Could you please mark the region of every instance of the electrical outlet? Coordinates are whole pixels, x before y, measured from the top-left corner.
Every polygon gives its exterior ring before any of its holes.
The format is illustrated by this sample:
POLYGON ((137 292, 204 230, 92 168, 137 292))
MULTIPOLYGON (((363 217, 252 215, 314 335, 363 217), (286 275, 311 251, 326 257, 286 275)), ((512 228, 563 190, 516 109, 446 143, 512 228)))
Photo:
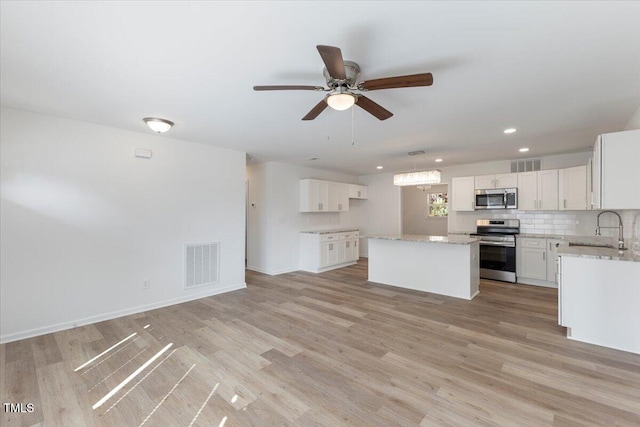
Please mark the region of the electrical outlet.
POLYGON ((144 290, 146 290, 150 288, 150 280, 147 279, 143 281, 142 288, 144 290))

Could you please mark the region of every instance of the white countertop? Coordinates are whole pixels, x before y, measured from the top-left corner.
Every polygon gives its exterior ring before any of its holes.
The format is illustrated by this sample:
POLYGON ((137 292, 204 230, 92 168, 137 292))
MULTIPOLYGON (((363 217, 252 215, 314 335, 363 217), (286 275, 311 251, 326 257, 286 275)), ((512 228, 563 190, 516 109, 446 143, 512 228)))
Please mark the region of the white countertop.
POLYGON ((334 229, 316 230, 300 231, 300 233, 311 234, 328 234, 335 233, 348 232, 359 231, 359 229, 357 228, 338 228, 334 229))
POLYGON ((363 237, 370 239, 390 240, 401 241, 407 241, 427 243, 433 243, 456 244, 468 245, 479 241, 478 238, 461 235, 452 235, 444 236, 426 235, 396 234, 394 235, 368 235, 363 237))
POLYGON ((566 256, 600 259, 617 260, 623 261, 640 262, 640 255, 635 253, 629 249, 623 251, 619 251, 615 248, 590 247, 586 246, 569 246, 568 242, 564 242, 558 246, 557 255, 566 256))

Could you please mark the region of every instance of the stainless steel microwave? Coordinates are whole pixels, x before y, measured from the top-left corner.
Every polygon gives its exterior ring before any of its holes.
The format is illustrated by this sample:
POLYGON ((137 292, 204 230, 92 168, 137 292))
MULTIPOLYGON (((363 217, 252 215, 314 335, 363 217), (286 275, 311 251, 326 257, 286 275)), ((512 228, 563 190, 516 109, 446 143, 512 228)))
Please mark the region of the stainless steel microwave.
POLYGON ((491 189, 475 190, 475 210, 498 209, 517 209, 517 188, 505 188, 501 189, 491 189))

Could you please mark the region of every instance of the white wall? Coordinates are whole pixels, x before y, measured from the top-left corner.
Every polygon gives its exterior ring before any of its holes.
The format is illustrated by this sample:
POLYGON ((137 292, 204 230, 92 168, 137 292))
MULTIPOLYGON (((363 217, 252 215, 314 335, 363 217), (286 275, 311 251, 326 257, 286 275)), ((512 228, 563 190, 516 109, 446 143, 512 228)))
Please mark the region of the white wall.
POLYGON ((447 217, 428 217, 428 197, 430 193, 448 193, 448 185, 444 184, 439 185, 432 185, 429 189, 421 190, 420 188, 413 186, 402 187, 401 191, 402 207, 402 234, 433 235, 448 235, 448 230, 447 217))
POLYGON ((633 130, 640 129, 640 106, 639 106, 634 115, 631 117, 624 130, 633 130))
POLYGON ((247 268, 272 275, 299 270, 299 231, 359 226, 360 213, 363 207, 363 200, 350 200, 350 211, 339 213, 299 213, 299 179, 312 178, 338 182, 357 183, 357 177, 350 175, 275 162, 263 163, 247 167, 247 178, 249 182, 248 241, 247 268))
POLYGON ((12 109, 3 108, 1 114, 1 233, 0 340, 9 341, 106 319, 244 287, 245 153, 143 133, 132 132, 12 109), (220 241, 220 283, 187 291, 183 289, 183 245, 187 243, 220 241), (154 150, 152 159, 140 159, 132 156, 136 147, 154 150), (142 281, 150 279, 151 289, 142 290, 142 281))
MULTIPOLYGON (((368 175, 359 177, 360 183, 368 186, 368 197, 366 210, 361 217, 361 235, 376 235, 397 234, 401 234, 401 192, 400 187, 393 185, 393 173, 386 173, 384 174, 368 175)), ((360 238, 360 256, 368 257, 368 248, 367 239, 360 238)))

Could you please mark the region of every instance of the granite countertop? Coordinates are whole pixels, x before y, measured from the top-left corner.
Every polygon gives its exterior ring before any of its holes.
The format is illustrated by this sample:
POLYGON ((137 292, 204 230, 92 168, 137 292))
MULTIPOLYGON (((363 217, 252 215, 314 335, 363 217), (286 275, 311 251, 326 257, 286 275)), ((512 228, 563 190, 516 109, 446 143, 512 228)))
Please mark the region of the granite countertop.
POLYGON ((316 230, 300 231, 300 233, 315 234, 330 234, 335 233, 348 232, 359 231, 359 229, 357 228, 339 228, 335 229, 316 230))
MULTIPOLYGON (((601 259, 640 262, 640 254, 635 253, 629 249, 622 251, 618 251, 617 246, 617 238, 598 236, 579 236, 565 235, 557 249, 557 255, 601 259), (608 247, 588 246, 590 245, 608 245, 608 247)), ((629 242, 626 246, 630 246, 629 242)))
POLYGON ((479 241, 478 238, 461 235, 435 236, 433 235, 418 235, 404 234, 400 235, 396 234, 394 235, 374 235, 364 236, 365 238, 372 239, 406 241, 429 243, 461 244, 466 245, 479 241))

